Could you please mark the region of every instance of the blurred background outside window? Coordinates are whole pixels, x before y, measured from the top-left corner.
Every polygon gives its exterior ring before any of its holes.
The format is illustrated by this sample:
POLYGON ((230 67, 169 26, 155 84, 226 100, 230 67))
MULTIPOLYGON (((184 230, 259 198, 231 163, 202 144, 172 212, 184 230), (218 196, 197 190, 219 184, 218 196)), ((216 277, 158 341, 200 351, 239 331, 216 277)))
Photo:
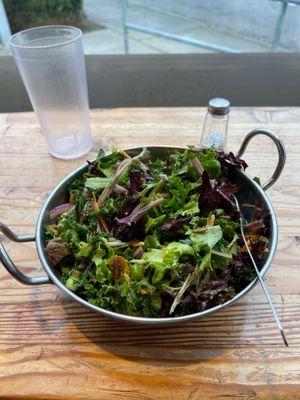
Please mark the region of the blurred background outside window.
POLYGON ((83 41, 86 54, 125 54, 195 53, 238 52, 300 52, 300 0, 159 0, 20 0, 0 0, 0 55, 10 53, 7 44, 8 31, 15 32, 28 28, 41 25, 64 24, 77 26, 83 30, 83 41))

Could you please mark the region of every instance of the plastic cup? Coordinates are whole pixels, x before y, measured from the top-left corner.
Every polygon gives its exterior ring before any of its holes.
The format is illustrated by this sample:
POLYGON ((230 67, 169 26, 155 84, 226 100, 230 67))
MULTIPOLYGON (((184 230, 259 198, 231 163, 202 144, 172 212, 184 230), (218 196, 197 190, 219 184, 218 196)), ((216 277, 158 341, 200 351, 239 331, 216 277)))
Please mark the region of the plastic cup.
POLYGON ((82 42, 82 33, 80 29, 68 26, 43 26, 22 31, 10 37, 10 46, 23 81, 49 147, 50 154, 57 158, 68 159, 84 156, 91 148, 92 144, 85 64, 82 42))

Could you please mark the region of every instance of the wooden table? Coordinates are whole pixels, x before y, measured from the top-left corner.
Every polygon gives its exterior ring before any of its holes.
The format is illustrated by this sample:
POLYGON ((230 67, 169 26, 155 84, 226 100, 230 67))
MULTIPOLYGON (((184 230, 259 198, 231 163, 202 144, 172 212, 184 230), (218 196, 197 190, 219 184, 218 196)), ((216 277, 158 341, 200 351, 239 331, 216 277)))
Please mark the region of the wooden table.
MULTIPOLYGON (((300 108, 231 108, 229 147, 236 151, 244 135, 251 129, 263 126, 277 131, 285 142, 288 156, 286 167, 282 176, 269 193, 279 220, 279 242, 275 259, 266 279, 272 297, 286 329, 290 347, 284 348, 261 290, 258 286, 249 294, 233 306, 208 318, 177 327, 160 328, 128 325, 108 319, 93 313, 65 297, 55 286, 26 287, 17 282, 0 266, 0 398, 70 399, 212 399, 216 400, 239 399, 300 399, 300 337, 299 326, 300 312, 300 207, 299 196, 300 108)), ((63 177, 87 158, 93 159, 100 145, 107 150, 114 146, 118 148, 146 144, 194 144, 198 142, 205 113, 204 109, 195 108, 161 109, 129 109, 95 110, 91 111, 94 139, 93 151, 86 157, 71 161, 62 161, 50 157, 34 113, 0 115, 0 219, 18 233, 33 233, 39 210, 49 193, 63 177)), ((276 151, 268 140, 262 139, 252 143, 245 157, 253 167, 248 172, 266 178, 270 175, 276 162, 276 151)), ((33 244, 16 244, 2 238, 13 259, 28 274, 39 275, 43 273, 33 244)))

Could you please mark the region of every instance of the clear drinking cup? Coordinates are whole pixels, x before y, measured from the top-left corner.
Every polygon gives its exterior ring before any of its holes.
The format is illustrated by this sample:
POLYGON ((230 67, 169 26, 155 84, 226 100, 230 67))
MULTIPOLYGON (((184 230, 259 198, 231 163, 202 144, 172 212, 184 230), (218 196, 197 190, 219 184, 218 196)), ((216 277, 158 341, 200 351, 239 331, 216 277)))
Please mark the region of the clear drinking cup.
POLYGON ((67 159, 79 157, 85 154, 90 150, 92 143, 84 56, 81 38, 83 33, 78 28, 66 26, 45 26, 30 29, 17 33, 10 38, 10 46, 33 107, 38 118, 49 147, 50 154, 58 158, 67 159))

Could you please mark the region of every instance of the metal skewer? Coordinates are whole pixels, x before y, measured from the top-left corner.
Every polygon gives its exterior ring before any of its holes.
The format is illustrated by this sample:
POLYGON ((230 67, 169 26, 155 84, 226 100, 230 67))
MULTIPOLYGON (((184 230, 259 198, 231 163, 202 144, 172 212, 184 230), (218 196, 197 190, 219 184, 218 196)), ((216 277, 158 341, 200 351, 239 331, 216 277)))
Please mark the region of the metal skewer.
POLYGON ((280 320, 271 298, 268 290, 266 286, 254 259, 251 252, 246 239, 244 232, 244 218, 238 201, 235 195, 233 195, 237 209, 240 215, 240 228, 242 237, 249 256, 250 258, 257 275, 259 281, 263 290, 272 312, 278 328, 282 337, 284 343, 288 348, 288 343, 280 320))

